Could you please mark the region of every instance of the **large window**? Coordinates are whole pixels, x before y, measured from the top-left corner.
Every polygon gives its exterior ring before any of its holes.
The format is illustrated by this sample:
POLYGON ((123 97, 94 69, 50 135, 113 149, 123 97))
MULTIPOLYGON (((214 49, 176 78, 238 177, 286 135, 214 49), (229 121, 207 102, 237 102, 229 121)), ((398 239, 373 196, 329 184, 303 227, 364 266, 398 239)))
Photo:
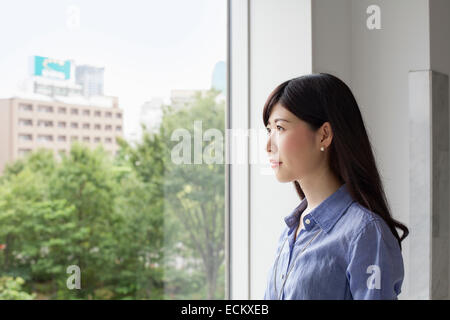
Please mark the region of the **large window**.
POLYGON ((3 288, 14 287, 24 298, 41 299, 224 299, 226 286, 225 239, 225 167, 222 140, 205 133, 210 128, 225 136, 227 40, 227 0, 109 1, 84 1, 18 0, 3 6, 0 22, 0 36, 5 49, 0 52, 0 99, 13 110, 11 117, 0 121, 13 121, 11 143, 0 146, 0 154, 15 150, 15 154, 0 159, 14 159, 0 165, 0 281, 0 296, 12 299, 16 295, 3 288), (37 110, 34 128, 24 114, 33 116, 33 105, 37 110), (24 126, 36 131, 25 134, 13 131, 24 126), (218 160, 211 162, 211 152, 218 160), (13 144, 20 142, 26 149, 13 144))

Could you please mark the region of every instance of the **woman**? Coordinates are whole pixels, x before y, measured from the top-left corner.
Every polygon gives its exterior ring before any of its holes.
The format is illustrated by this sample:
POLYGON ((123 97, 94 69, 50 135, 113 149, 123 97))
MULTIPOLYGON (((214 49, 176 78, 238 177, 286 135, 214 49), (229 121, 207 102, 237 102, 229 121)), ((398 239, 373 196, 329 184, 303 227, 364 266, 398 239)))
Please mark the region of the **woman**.
POLYGON ((347 85, 333 75, 321 73, 294 78, 279 85, 270 95, 264 107, 263 120, 268 132, 267 151, 278 180, 282 182, 293 182, 301 202, 285 220, 287 226, 280 236, 274 263, 269 271, 264 299, 396 299, 400 293, 404 275, 401 242, 409 233, 408 228, 392 218, 377 168, 371 146, 357 102, 347 85), (403 231, 401 239, 397 232, 396 227, 403 231))

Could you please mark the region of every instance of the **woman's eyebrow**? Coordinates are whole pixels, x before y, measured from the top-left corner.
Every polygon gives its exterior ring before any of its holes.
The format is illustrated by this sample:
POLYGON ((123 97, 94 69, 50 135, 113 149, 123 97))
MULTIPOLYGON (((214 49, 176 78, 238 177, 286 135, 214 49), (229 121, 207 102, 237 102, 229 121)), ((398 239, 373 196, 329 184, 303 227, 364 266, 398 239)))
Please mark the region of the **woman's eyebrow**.
MULTIPOLYGON (((288 122, 290 121, 280 118, 278 118, 274 120, 274 124, 275 123, 278 121, 283 121, 288 122)), ((270 121, 268 121, 269 126, 270 125, 270 121)))

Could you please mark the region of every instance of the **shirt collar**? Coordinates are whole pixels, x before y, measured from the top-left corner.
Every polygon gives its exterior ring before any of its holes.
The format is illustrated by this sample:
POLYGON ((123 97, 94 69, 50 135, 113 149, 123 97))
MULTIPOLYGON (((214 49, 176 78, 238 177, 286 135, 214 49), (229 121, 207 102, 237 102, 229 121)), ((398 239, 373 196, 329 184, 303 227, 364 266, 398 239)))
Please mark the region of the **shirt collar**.
MULTIPOLYGON (((309 219, 317 223, 320 227, 328 233, 329 231, 339 219, 349 206, 354 201, 348 191, 347 183, 344 183, 340 188, 323 201, 314 209, 306 215, 303 219, 309 219)), ((284 218, 285 222, 289 228, 291 228, 297 225, 301 214, 307 206, 307 200, 305 197, 298 206, 294 209, 292 213, 284 218)))

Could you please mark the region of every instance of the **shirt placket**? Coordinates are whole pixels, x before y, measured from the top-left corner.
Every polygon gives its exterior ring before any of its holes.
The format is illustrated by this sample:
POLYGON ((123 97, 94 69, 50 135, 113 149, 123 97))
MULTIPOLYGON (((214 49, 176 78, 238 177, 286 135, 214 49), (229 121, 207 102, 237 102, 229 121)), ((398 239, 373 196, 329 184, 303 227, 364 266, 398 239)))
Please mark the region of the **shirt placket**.
MULTIPOLYGON (((299 240, 298 239, 302 239, 302 237, 303 233, 307 232, 309 228, 313 226, 312 225, 311 221, 308 216, 304 216, 304 222, 305 228, 303 229, 298 233, 296 241, 294 241, 295 233, 295 228, 294 230, 289 237, 288 241, 289 243, 289 253, 288 262, 286 268, 281 276, 281 281, 279 282, 283 283, 285 278, 287 275, 291 262, 295 248, 295 244, 298 240, 298 242, 301 248, 300 242, 301 243, 305 241, 299 240)), ((284 294, 285 286, 282 293, 281 294, 281 299, 284 300, 284 294)), ((297 250, 300 250, 299 246, 297 246, 297 250)))

